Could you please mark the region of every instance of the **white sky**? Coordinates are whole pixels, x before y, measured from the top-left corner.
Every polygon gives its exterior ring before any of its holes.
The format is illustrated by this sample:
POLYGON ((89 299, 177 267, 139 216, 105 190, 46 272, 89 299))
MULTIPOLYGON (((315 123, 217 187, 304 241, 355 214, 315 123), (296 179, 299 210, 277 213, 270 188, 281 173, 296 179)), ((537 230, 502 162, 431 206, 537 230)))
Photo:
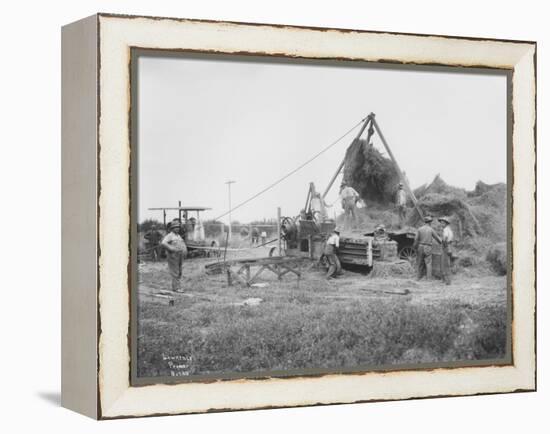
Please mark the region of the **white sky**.
MULTIPOLYGON (((148 207, 177 206, 178 200, 184 204, 213 207, 202 218, 215 218, 228 210, 227 179, 236 180, 232 187, 232 206, 240 203, 292 170, 339 137, 369 113, 373 112, 400 166, 406 173, 413 188, 430 181, 438 173, 451 185, 473 189, 477 180, 492 183, 506 181, 506 76, 372 68, 343 65, 338 67, 286 63, 230 60, 218 58, 151 57, 141 56, 138 61, 139 207, 138 221, 151 217, 162 219, 161 212, 147 211, 148 207)), ((313 181, 319 191, 323 191, 343 157, 357 129, 325 154, 273 189, 231 214, 233 219, 243 222, 276 217, 276 207, 281 206, 283 215, 296 215, 304 205, 309 182, 313 181)), ((338 180, 326 201, 332 203, 337 195, 338 180)), ((384 150, 377 136, 373 142, 378 149, 384 150)), ((339 213, 341 208, 337 205, 332 209, 339 213)))

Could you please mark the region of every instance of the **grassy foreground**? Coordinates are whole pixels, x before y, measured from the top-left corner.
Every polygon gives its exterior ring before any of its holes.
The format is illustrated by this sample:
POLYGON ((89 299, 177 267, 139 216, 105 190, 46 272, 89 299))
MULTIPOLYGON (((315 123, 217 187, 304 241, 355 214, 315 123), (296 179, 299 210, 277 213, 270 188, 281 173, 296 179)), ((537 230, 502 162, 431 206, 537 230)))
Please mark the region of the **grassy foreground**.
POLYGON ((315 368, 339 369, 368 365, 479 360, 504 357, 506 343, 506 309, 504 304, 472 304, 456 299, 445 300, 436 304, 417 304, 404 297, 393 297, 382 299, 324 298, 300 291, 275 297, 266 297, 258 306, 240 306, 229 303, 214 303, 191 297, 182 300, 183 306, 175 307, 145 303, 141 304, 139 311, 138 362, 138 376, 161 376, 315 368))

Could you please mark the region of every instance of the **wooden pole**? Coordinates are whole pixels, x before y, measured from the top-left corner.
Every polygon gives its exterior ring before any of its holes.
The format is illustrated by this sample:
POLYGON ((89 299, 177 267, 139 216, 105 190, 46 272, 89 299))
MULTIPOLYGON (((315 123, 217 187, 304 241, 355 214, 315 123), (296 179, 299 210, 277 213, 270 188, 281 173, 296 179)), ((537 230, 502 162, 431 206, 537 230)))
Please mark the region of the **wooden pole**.
POLYGON ((383 144, 391 159, 394 164, 400 178, 412 200, 415 207, 421 218, 424 217, 417 200, 414 194, 402 172, 381 130, 373 114, 372 115, 372 121, 375 128, 383 144))
POLYGON ((237 181, 232 180, 228 180, 228 181, 224 183, 228 185, 228 194, 229 208, 229 212, 228 216, 229 222, 228 235, 230 241, 232 237, 232 232, 231 213, 231 184, 235 183, 237 181))
POLYGON ((281 245, 281 209, 279 206, 277 209, 277 228, 278 244, 278 248, 279 256, 282 256, 281 245))
MULTIPOLYGON (((331 179, 324 192, 322 196, 323 200, 324 199, 330 190, 337 177, 341 171, 345 164, 345 157, 339 165, 335 173, 331 179)), ((363 133, 371 119, 372 113, 368 115, 363 124, 357 136, 354 139, 354 141, 359 139, 363 133)))
POLYGON ((304 209, 305 212, 307 213, 309 210, 309 204, 312 197, 312 190, 313 184, 314 183, 310 182, 308 192, 306 199, 306 203, 304 209))

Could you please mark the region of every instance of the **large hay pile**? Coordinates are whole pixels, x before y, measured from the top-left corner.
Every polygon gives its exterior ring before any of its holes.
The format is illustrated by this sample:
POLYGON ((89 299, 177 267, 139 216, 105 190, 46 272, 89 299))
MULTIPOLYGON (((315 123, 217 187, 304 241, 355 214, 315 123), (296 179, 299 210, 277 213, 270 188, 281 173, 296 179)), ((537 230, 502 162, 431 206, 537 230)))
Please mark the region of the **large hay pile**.
MULTIPOLYGON (((435 217, 446 216, 451 217, 454 233, 461 239, 473 239, 484 238, 494 242, 504 241, 506 236, 506 184, 488 184, 478 181, 474 190, 470 191, 449 185, 438 174, 431 183, 413 190, 423 214, 430 214, 435 217)), ((343 180, 356 189, 367 205, 365 212, 359 213, 359 223, 374 223, 373 219, 380 223, 391 223, 396 192, 400 177, 392 161, 364 140, 355 140, 346 151, 343 180), (382 216, 382 209, 387 215, 382 216)), ((420 217, 409 202, 407 225, 418 227, 421 223, 420 217)))
MULTIPOLYGON (((424 214, 429 214, 435 217, 444 216, 451 217, 454 231, 460 238, 467 236, 471 237, 479 235, 483 233, 483 229, 477 217, 476 217, 467 201, 467 194, 466 190, 449 186, 438 174, 429 185, 420 187, 415 190, 415 195, 419 202, 419 206, 424 214)), ((421 222, 420 216, 416 213, 413 213, 408 222, 413 226, 418 226, 421 222)))
MULTIPOLYGON (((423 212, 438 217, 443 215, 451 217, 453 230, 460 239, 469 238, 485 238, 495 242, 504 241, 506 236, 506 197, 507 191, 506 184, 501 183, 489 185, 479 181, 474 191, 468 191, 448 185, 438 174, 431 184, 416 189, 415 194, 419 201, 419 205, 423 212)), ((409 221, 410 225, 417 226, 420 222, 420 217, 413 213, 409 221)))

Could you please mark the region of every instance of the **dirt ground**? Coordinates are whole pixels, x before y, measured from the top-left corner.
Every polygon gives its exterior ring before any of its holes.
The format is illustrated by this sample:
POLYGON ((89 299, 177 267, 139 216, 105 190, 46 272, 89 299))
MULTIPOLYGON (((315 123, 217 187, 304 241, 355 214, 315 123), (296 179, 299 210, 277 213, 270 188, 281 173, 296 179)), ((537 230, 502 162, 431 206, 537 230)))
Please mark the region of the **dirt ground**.
MULTIPOLYGON (((306 261, 299 281, 294 274, 286 274, 280 282, 272 272, 266 271, 251 288, 238 283, 228 286, 226 274, 205 275, 204 265, 218 261, 214 258, 195 258, 184 261, 183 293, 173 294, 174 305, 168 306, 146 295, 170 290, 170 282, 166 264, 162 262, 144 262, 139 264, 138 331, 138 376, 182 376, 229 372, 248 372, 313 368, 339 368, 369 365, 457 361, 500 358, 504 356, 507 321, 506 277, 480 271, 458 271, 449 287, 441 281, 415 281, 411 267, 411 275, 392 278, 372 278, 365 274, 347 271, 339 278, 327 281, 322 271, 306 261)), ((270 248, 264 247, 252 251, 228 252, 227 258, 266 256, 270 248)))
MULTIPOLYGON (((183 299, 209 296, 209 300, 218 303, 232 303, 243 301, 252 294, 256 297, 281 295, 289 292, 306 291, 312 296, 328 299, 340 299, 405 298, 414 303, 429 305, 443 300, 456 299, 466 303, 506 303, 506 276, 487 275, 473 276, 469 273, 459 271, 453 275, 451 285, 447 286, 440 280, 427 281, 423 279, 417 282, 413 272, 408 276, 401 276, 389 279, 383 278, 373 278, 359 272, 344 270, 344 275, 328 281, 324 278, 324 271, 313 266, 308 269, 307 265, 302 268, 302 277, 299 282, 294 274, 288 274, 279 282, 276 276, 265 270, 259 279, 257 287, 247 288, 238 283, 228 286, 226 275, 204 275, 204 265, 217 262, 217 258, 195 258, 184 261, 183 268, 183 294, 174 294, 177 305, 183 299)), ((139 264, 139 292, 148 294, 171 289, 166 263, 162 262, 144 262, 139 264)), ((227 259, 258 257, 267 256, 268 247, 242 252, 228 252, 227 259)))

